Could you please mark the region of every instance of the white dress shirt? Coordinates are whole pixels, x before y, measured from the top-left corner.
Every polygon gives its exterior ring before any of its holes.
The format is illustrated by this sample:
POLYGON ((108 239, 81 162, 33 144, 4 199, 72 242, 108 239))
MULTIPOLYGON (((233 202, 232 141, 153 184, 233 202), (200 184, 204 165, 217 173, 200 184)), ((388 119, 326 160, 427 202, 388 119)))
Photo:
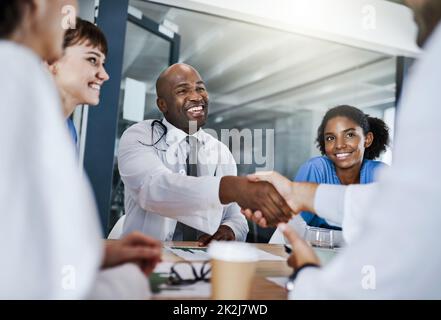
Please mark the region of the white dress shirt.
MULTIPOLYGON (((441 299, 441 251, 438 247, 441 222, 440 198, 441 194, 441 149, 436 140, 439 135, 439 124, 441 117, 441 93, 440 89, 441 77, 441 27, 439 26, 429 40, 420 61, 414 67, 405 85, 398 115, 396 140, 393 165, 381 171, 377 185, 373 187, 367 185, 359 186, 341 187, 344 193, 343 226, 344 230, 354 225, 359 228, 351 243, 328 265, 322 269, 306 268, 299 273, 293 290, 290 294, 290 298, 310 299, 330 298, 405 299, 420 298, 441 299), (356 201, 366 198, 360 204, 356 201), (349 219, 346 225, 344 219, 349 219)), ((325 216, 325 204, 320 199, 316 199, 315 205, 322 208, 321 216, 325 216)), ((319 192, 316 197, 324 197, 323 192, 319 192)), ((335 199, 341 199, 337 194, 335 199)))
POLYGON ((52 80, 39 58, 29 49, 11 42, 0 40, 0 148, 1 152, 0 161, 0 251, 2 256, 0 266, 0 299, 74 299, 91 297, 96 299, 111 298, 144 298, 149 296, 148 284, 145 277, 134 264, 127 264, 99 272, 103 257, 103 245, 95 202, 89 183, 81 174, 76 158, 75 152, 62 115, 60 101, 52 80))
POLYGON ((248 225, 237 204, 221 205, 219 198, 219 185, 222 176, 231 175, 237 175, 236 163, 231 153, 225 145, 201 129, 193 135, 198 141, 198 177, 186 176, 187 144, 185 140, 187 134, 163 119, 162 123, 167 127, 167 133, 161 138, 164 131, 158 123, 152 127, 153 120, 148 120, 135 124, 125 131, 119 143, 118 156, 118 163, 120 174, 125 186, 125 201, 126 217, 123 229, 124 234, 137 230, 163 241, 172 240, 176 225, 178 221, 211 235, 215 233, 221 224, 229 226, 235 234, 236 240, 244 241, 248 232, 248 225), (155 146, 147 146, 155 143, 155 146))

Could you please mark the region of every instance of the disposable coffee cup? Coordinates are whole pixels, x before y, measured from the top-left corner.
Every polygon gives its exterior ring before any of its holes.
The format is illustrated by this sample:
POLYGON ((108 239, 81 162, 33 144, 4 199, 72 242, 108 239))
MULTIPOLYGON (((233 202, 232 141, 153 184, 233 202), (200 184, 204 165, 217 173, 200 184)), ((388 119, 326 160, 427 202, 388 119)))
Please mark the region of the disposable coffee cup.
POLYGON ((208 250, 211 260, 211 287, 212 299, 217 300, 244 300, 249 298, 252 282, 255 274, 258 258, 258 253, 257 249, 248 243, 228 241, 214 241, 209 246, 208 250))

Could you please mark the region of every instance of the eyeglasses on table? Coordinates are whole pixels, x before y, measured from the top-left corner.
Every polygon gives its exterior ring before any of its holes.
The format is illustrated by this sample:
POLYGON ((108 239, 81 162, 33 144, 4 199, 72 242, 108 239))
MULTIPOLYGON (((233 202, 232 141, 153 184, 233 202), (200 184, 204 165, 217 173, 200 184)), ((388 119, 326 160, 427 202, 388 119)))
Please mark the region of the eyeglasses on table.
POLYGON ((194 266, 192 262, 186 261, 178 261, 171 267, 169 276, 167 282, 170 285, 188 285, 193 284, 199 281, 209 282, 210 280, 211 267, 208 260, 206 261, 199 267, 194 266))

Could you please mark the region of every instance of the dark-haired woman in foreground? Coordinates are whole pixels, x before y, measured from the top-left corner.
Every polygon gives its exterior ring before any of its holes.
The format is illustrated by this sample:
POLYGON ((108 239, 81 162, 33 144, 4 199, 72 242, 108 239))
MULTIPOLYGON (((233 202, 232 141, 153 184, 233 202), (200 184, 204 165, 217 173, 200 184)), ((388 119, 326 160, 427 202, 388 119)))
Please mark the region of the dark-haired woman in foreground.
POLYGON ((44 60, 50 64, 62 57, 64 30, 62 26, 64 6, 77 6, 76 0, 45 1, 29 0, 1 0, 0 5, 0 95, 3 101, 0 105, 0 118, 4 120, 0 127, 2 156, 0 160, 0 199, 3 213, 0 228, 0 250, 3 258, 0 267, 0 299, 20 299, 145 298, 149 296, 147 276, 161 258, 161 243, 139 233, 134 233, 119 241, 103 243, 93 193, 88 182, 80 171, 64 125, 58 93, 43 64, 44 60))
MULTIPOLYGON (((343 105, 328 110, 319 126, 316 141, 322 156, 312 158, 301 166, 294 180, 298 182, 308 182, 345 185, 354 184, 365 184, 374 182, 376 170, 385 164, 375 160, 386 148, 389 142, 389 135, 387 125, 380 119, 371 117, 355 107, 343 105)), ((318 216, 309 212, 302 212, 301 216, 309 226, 340 230, 339 227, 334 226, 318 216)))

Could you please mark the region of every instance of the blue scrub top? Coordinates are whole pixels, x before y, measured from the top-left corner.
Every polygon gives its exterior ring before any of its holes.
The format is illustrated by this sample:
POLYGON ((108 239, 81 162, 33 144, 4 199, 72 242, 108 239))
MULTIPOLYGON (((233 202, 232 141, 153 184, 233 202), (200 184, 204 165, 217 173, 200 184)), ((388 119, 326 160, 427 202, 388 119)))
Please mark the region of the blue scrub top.
MULTIPOLYGON (((333 162, 325 156, 319 156, 311 159, 301 166, 297 174, 294 179, 294 181, 301 182, 307 182, 342 185, 336 173, 336 170, 333 162)), ((360 184, 365 184, 374 182, 375 171, 385 165, 383 162, 365 159, 362 164, 360 172, 360 184)), ((316 227, 341 230, 341 228, 328 224, 325 219, 323 219, 313 213, 304 211, 306 212, 300 212, 302 217, 308 225, 316 227)))
POLYGON ((76 129, 74 125, 73 120, 70 118, 69 118, 66 120, 68 129, 72 139, 76 147, 77 144, 77 140, 78 140, 76 129))

